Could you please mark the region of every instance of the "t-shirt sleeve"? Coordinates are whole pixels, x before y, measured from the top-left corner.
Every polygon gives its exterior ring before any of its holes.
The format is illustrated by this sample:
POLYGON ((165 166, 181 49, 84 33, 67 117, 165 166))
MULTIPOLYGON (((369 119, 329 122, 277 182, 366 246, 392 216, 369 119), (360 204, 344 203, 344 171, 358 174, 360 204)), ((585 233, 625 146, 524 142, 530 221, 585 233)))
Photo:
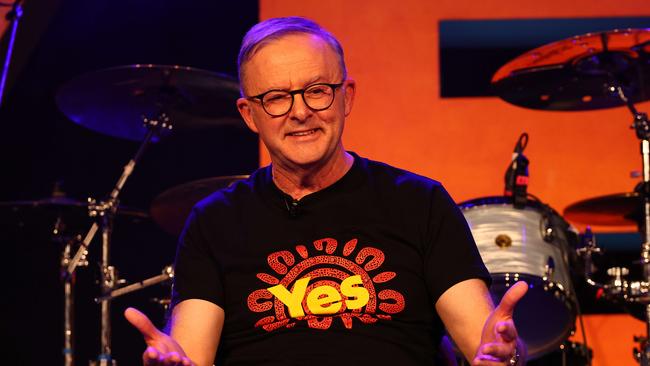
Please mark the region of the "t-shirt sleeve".
POLYGON ((425 274, 428 287, 431 291, 432 298, 435 303, 445 291, 454 285, 465 280, 475 278, 483 279, 489 287, 491 278, 481 258, 469 227, 462 213, 444 188, 439 184, 433 187, 431 201, 428 228, 425 256, 425 274))
POLYGON ((191 299, 200 299, 209 301, 223 308, 224 295, 221 272, 218 262, 210 248, 212 238, 208 232, 209 224, 205 222, 205 215, 201 209, 195 207, 189 217, 179 240, 175 262, 175 270, 172 291, 172 307, 184 300, 191 299))

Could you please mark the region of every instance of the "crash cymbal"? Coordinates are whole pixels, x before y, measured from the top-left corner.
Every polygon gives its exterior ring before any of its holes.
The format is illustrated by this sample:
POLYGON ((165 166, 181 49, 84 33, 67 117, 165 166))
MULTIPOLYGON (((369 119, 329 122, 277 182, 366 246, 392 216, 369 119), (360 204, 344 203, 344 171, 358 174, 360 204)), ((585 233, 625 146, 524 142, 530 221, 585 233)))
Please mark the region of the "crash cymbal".
POLYGON ((227 187, 236 181, 247 178, 247 175, 236 175, 234 176, 227 176, 207 178, 194 181, 170 188, 155 198, 151 206, 150 211, 153 220, 166 232, 173 235, 180 235, 187 219, 194 205, 202 199, 219 189, 227 187))
POLYGON ((630 193, 622 193, 603 196, 587 199, 574 203, 567 207, 564 211, 564 217, 570 221, 584 224, 606 226, 621 226, 636 225, 642 214, 642 199, 638 193, 634 192, 630 193))
MULTIPOLYGON (((0 202, 0 210, 4 209, 12 211, 29 210, 69 211, 79 212, 85 215, 85 213, 88 209, 89 203, 86 201, 77 200, 69 197, 62 196, 60 197, 50 197, 34 200, 21 200, 0 202)), ((148 218, 149 216, 146 211, 130 207, 119 205, 116 214, 119 216, 126 216, 136 218, 148 218)))
POLYGON ((74 122, 99 133, 131 140, 142 140, 146 132, 142 117, 156 118, 163 112, 169 116, 174 129, 184 130, 217 127, 226 125, 235 126, 243 125, 236 107, 236 101, 239 96, 239 85, 233 78, 227 75, 189 67, 163 65, 139 64, 111 68, 88 73, 66 83, 57 93, 56 100, 59 109, 74 122))
POLYGON ((650 99, 650 29, 626 29, 584 34, 542 46, 526 53, 505 64, 493 75, 492 84, 497 94, 507 102, 526 108, 563 111, 576 110, 589 110, 621 106, 625 104, 617 94, 616 86, 621 86, 626 96, 634 103, 650 99))

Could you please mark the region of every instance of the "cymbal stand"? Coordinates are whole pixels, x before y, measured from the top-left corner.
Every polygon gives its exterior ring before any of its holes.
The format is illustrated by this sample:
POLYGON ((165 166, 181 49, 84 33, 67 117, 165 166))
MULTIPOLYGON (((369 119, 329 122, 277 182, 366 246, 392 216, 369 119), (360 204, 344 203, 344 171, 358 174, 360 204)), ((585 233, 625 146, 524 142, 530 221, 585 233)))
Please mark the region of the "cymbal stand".
MULTIPOLYGON (((619 85, 615 89, 619 97, 626 105, 633 115, 634 120, 633 127, 640 142, 640 148, 642 157, 643 171, 643 183, 641 186, 640 194, 643 199, 643 218, 639 224, 642 239, 641 258, 643 273, 642 294, 639 299, 645 306, 646 336, 635 338, 640 344, 639 350, 635 350, 635 356, 640 365, 645 366, 650 366, 650 344, 648 341, 650 338, 650 303, 648 293, 650 286, 650 240, 649 236, 650 232, 650 123, 646 113, 639 112, 625 94, 623 88, 619 85)), ((610 86, 610 91, 614 88, 610 86)))
POLYGON ((61 276, 64 283, 64 346, 63 350, 65 366, 74 366, 74 341, 73 337, 74 309, 74 288, 75 274, 69 276, 65 274, 65 269, 70 262, 73 240, 66 242, 61 259, 61 265, 62 269, 61 276))
POLYGON ((170 265, 163 268, 163 270, 161 274, 132 284, 118 289, 113 290, 109 293, 97 298, 95 298, 95 302, 98 303, 105 302, 134 291, 135 291, 160 283, 170 280, 174 277, 174 272, 173 267, 170 265))
POLYGON ((646 113, 639 112, 625 94, 623 87, 615 83, 607 88, 612 93, 616 93, 620 99, 624 102, 632 114, 634 119, 632 127, 635 131, 640 143, 640 151, 642 156, 643 174, 643 181, 639 192, 643 200, 643 216, 639 223, 639 230, 642 238, 641 257, 641 262, 643 270, 643 277, 641 281, 627 281, 625 277, 629 274, 629 270, 622 268, 612 268, 608 273, 612 280, 606 284, 597 283, 592 278, 592 268, 591 260, 592 254, 600 251, 595 244, 590 228, 586 231, 587 245, 577 251, 585 260, 585 274, 588 284, 603 289, 603 294, 609 299, 616 299, 631 303, 645 304, 646 335, 642 337, 635 337, 635 342, 639 342, 639 348, 634 350, 634 357, 641 366, 650 366, 650 316, 650 182, 650 123, 646 113))
MULTIPOLYGON (((62 230, 65 226, 60 215, 56 221, 52 233, 57 242, 66 242, 61 256, 60 266, 61 264, 61 279, 64 285, 64 345, 63 349, 64 361, 64 366, 73 366, 75 361, 74 342, 73 336, 74 318, 74 285, 76 274, 68 276, 66 271, 71 259, 71 254, 73 250, 73 246, 81 242, 81 236, 65 239, 62 235, 62 230)), ((84 261, 78 266, 87 266, 88 262, 84 261)))
POLYGON ((6 52, 2 74, 0 80, 0 106, 2 105, 6 81, 9 69, 11 58, 13 50, 19 22, 23 14, 22 6, 20 3, 21 0, 15 0, 12 6, 12 8, 6 16, 6 19, 11 21, 11 32, 8 47, 6 52))
MULTIPOLYGON (((102 294, 109 294, 119 282, 115 267, 110 265, 110 245, 112 233, 113 220, 118 206, 118 197, 125 183, 132 173, 137 163, 152 140, 164 130, 172 130, 172 125, 168 116, 163 113, 156 119, 143 118, 143 122, 148 130, 134 157, 124 166, 122 174, 106 200, 98 202, 89 198, 89 216, 99 218, 90 228, 74 257, 69 262, 66 272, 66 277, 71 277, 76 269, 85 259, 88 253, 88 248, 97 231, 101 230, 102 251, 101 260, 101 275, 100 286, 102 294)), ((96 362, 91 362, 92 365, 107 366, 117 364, 112 357, 111 338, 110 305, 110 301, 102 301, 101 306, 101 352, 96 362)))
POLYGON ((632 102, 626 96, 622 86, 616 83, 607 87, 610 92, 616 94, 627 106, 634 117, 634 122, 632 126, 640 143, 643 166, 643 183, 640 190, 640 194, 643 198, 643 219, 638 222, 642 241, 641 250, 641 263, 643 267, 643 279, 639 281, 627 281, 625 277, 630 273, 624 268, 614 268, 608 273, 612 280, 606 284, 600 284, 594 281, 591 276, 591 255, 600 251, 595 244, 590 229, 586 230, 589 238, 585 247, 578 250, 578 253, 585 257, 585 275, 588 283, 593 286, 601 288, 605 296, 610 299, 619 299, 629 303, 645 304, 646 335, 642 337, 635 337, 635 342, 639 342, 639 348, 634 350, 634 356, 641 366, 650 366, 650 315, 650 181, 650 122, 648 122, 648 115, 637 110, 632 102))

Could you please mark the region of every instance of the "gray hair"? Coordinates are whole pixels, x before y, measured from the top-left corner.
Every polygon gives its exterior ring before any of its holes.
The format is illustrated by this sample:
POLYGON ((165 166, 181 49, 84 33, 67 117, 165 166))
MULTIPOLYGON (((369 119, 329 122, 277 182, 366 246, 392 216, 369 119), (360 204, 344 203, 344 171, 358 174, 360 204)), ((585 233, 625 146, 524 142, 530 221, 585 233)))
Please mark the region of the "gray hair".
POLYGON ((338 40, 328 31, 315 22, 302 17, 294 16, 290 17, 272 18, 257 24, 250 29, 244 37, 240 49, 237 61, 239 82, 240 82, 240 94, 244 97, 243 84, 243 65, 264 45, 270 42, 281 38, 286 35, 299 33, 315 35, 329 44, 339 57, 339 61, 343 74, 343 78, 347 79, 347 72, 344 59, 344 52, 338 40))

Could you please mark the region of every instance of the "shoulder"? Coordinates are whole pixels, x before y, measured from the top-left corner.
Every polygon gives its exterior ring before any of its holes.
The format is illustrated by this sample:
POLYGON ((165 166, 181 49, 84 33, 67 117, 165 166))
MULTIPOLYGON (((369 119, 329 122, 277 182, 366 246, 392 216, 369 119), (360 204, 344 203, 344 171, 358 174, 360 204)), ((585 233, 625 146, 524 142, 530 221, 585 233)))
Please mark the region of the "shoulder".
POLYGON ((389 165, 385 163, 364 158, 360 158, 364 167, 372 181, 377 184, 392 186, 399 190, 416 190, 432 192, 440 190, 444 191, 442 184, 438 181, 428 177, 411 172, 407 170, 389 165))
POLYGON ((212 213, 232 208, 251 198, 256 192, 256 187, 263 178, 265 168, 260 168, 247 177, 235 180, 226 187, 216 190, 195 204, 193 210, 194 214, 212 213))

